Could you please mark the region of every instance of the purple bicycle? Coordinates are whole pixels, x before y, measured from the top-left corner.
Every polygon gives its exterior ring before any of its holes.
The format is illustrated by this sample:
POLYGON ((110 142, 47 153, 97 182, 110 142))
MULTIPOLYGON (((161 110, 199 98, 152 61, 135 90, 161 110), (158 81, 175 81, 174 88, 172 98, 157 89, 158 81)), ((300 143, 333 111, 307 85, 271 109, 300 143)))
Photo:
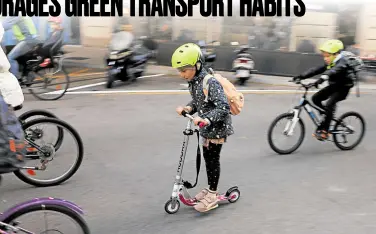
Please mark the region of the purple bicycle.
MULTIPOLYGON (((45 214, 44 215, 45 219, 43 223, 45 227, 44 231, 39 231, 43 228, 40 226, 36 226, 35 221, 40 221, 40 219, 35 220, 30 222, 33 225, 27 225, 28 223, 20 221, 21 217, 32 213, 43 212, 43 213, 50 212, 64 216, 77 225, 78 232, 75 233, 90 234, 90 231, 86 222, 82 217, 83 211, 80 207, 73 203, 62 199, 54 198, 46 197, 48 198, 36 198, 16 205, 10 208, 3 213, 0 213, 0 234, 13 234, 17 233, 36 234, 36 233, 43 234, 49 233, 54 234, 60 234, 64 233, 75 234, 70 231, 64 231, 57 230, 57 227, 64 228, 62 225, 54 226, 47 224, 47 218, 45 214), (32 228, 38 229, 38 231, 34 231, 28 230, 32 228)), ((0 184, 1 182, 1 174, 0 176, 0 184)))

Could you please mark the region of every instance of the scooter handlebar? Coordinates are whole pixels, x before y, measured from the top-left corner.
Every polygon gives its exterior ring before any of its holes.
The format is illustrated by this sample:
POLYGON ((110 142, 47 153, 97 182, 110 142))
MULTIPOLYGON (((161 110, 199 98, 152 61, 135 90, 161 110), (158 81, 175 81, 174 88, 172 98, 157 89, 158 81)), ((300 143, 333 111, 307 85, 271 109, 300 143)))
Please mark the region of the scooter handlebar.
MULTIPOLYGON (((184 110, 183 110, 181 114, 185 117, 186 117, 192 120, 194 119, 194 117, 190 115, 184 110)), ((203 122, 199 122, 199 125, 197 125, 201 128, 205 127, 206 125, 207 124, 203 122)))

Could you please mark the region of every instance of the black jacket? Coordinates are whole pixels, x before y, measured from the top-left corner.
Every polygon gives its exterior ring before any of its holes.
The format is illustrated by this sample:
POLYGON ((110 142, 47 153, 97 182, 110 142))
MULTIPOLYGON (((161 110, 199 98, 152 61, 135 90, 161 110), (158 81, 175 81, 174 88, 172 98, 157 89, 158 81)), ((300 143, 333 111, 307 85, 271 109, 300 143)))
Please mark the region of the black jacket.
POLYGON ((300 78, 303 79, 309 78, 320 74, 325 75, 329 77, 328 81, 330 86, 331 85, 353 87, 354 85, 354 81, 353 79, 354 75, 351 68, 350 68, 346 59, 346 58, 341 57, 332 68, 328 69, 326 64, 313 68, 310 69, 300 75, 300 78))

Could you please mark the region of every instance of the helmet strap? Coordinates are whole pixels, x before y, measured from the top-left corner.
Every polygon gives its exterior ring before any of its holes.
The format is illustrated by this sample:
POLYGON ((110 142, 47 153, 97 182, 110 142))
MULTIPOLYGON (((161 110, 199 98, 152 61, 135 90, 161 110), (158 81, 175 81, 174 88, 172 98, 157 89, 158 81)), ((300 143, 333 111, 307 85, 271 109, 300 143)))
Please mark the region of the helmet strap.
POLYGON ((201 72, 202 68, 202 64, 200 61, 195 64, 196 70, 196 75, 201 72))

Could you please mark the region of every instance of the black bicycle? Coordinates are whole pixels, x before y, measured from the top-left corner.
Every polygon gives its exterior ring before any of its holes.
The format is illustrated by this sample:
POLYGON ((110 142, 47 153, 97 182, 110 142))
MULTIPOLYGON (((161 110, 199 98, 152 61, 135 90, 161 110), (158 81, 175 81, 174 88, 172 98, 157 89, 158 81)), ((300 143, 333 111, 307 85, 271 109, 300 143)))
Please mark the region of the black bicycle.
MULTIPOLYGON (((62 38, 52 46, 49 52, 49 57, 51 61, 47 66, 41 68, 42 58, 37 52, 42 45, 41 43, 36 46, 29 52, 17 58, 19 65, 19 71, 22 77, 19 81, 21 88, 27 88, 33 96, 41 100, 57 100, 64 96, 68 89, 70 84, 70 78, 66 70, 63 65, 64 56, 64 51, 61 49, 62 45, 62 38)), ((7 54, 15 46, 6 46, 7 54)))
MULTIPOLYGON (((281 114, 274 119, 268 130, 268 142, 271 148, 278 154, 290 154, 298 149, 304 140, 305 132, 305 126, 300 116, 303 108, 317 127, 321 124, 321 118, 312 110, 314 109, 319 112, 320 115, 325 115, 325 111, 311 104, 307 97, 308 90, 313 87, 315 87, 315 83, 308 84, 304 84, 299 81, 295 84, 299 84, 306 90, 301 98, 299 105, 294 107, 291 111, 281 114), (289 138, 293 137, 297 127, 299 127, 300 133, 298 136, 297 142, 290 147, 286 148, 279 147, 273 137, 273 130, 275 129, 279 122, 285 120, 286 118, 287 122, 284 126, 283 131, 283 135, 289 138)), ((333 138, 333 140, 327 139, 327 141, 333 141, 338 148, 342 150, 352 150, 361 142, 365 134, 365 120, 359 113, 351 111, 343 114, 338 118, 332 118, 331 125, 328 132, 333 138), (354 117, 360 120, 360 128, 357 130, 344 120, 354 117), (360 133, 358 137, 353 144, 347 145, 348 137, 357 133, 360 133)))
POLYGON ((81 138, 77 131, 69 124, 59 118, 51 112, 37 109, 26 112, 18 117, 21 123, 25 133, 25 139, 27 146, 27 152, 25 156, 26 163, 32 162, 34 166, 25 166, 21 168, 8 168, 4 169, 0 168, 0 173, 13 173, 21 180, 26 183, 39 187, 55 186, 64 182, 73 176, 77 171, 82 163, 84 151, 83 143, 81 138), (47 142, 44 140, 44 136, 49 135, 44 126, 49 125, 58 133, 51 134, 57 138, 52 142, 47 142), (69 144, 70 151, 64 150, 60 153, 63 140, 70 135, 73 140, 73 144, 69 144), (60 165, 55 169, 50 167, 52 162, 55 159, 62 159, 64 164, 60 165), (75 157, 72 164, 68 165, 66 163, 66 156, 70 155, 75 157), (67 170, 63 172, 56 172, 57 169, 60 169, 65 166, 70 166, 67 170), (59 175, 52 178, 50 174, 55 172, 59 175), (75 149, 77 153, 74 155, 70 152, 75 149), (40 176, 43 178, 36 178, 40 176))

